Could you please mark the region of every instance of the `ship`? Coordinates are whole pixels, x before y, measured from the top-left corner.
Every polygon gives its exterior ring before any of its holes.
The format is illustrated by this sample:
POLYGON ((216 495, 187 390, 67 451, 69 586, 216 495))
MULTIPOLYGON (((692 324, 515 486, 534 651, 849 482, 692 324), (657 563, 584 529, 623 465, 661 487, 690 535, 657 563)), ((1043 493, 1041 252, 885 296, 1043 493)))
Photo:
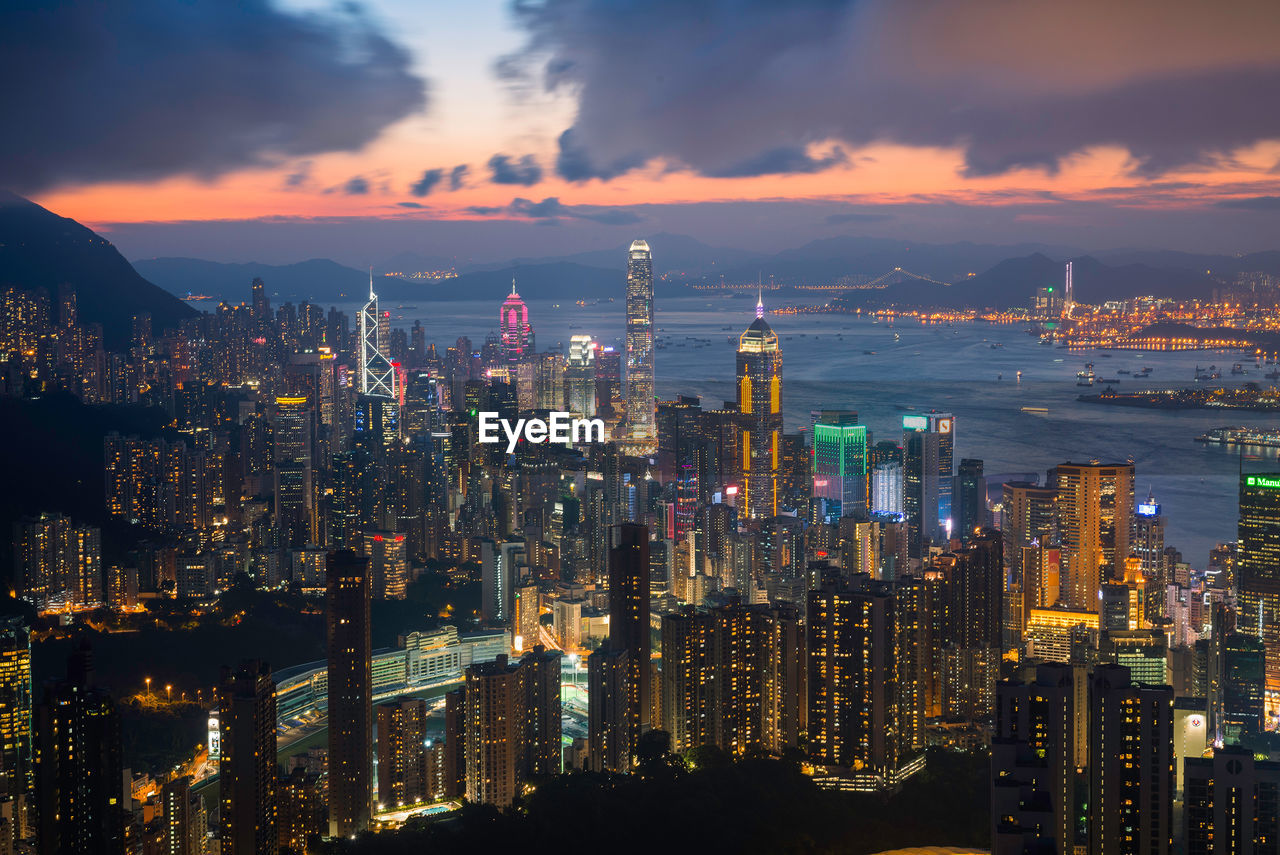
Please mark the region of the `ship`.
POLYGON ((1212 444, 1253 446, 1262 447, 1280 447, 1280 430, 1235 426, 1215 428, 1200 436, 1196 437, 1196 441, 1212 444))
POLYGON ((1094 384, 1096 377, 1093 363, 1087 363, 1084 370, 1077 373, 1077 386, 1091 386, 1094 384))

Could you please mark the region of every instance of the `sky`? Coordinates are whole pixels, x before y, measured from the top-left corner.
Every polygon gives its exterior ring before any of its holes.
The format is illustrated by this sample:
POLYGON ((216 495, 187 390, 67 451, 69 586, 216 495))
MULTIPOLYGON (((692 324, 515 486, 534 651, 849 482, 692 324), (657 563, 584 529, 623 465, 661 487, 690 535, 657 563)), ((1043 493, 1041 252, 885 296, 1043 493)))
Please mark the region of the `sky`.
POLYGON ((129 257, 172 256, 280 263, 325 256, 360 267, 403 251, 469 262, 618 246, 633 236, 675 231, 716 245, 772 251, 844 233, 922 241, 1041 242, 1095 249, 1135 247, 1244 252, 1279 247, 1280 205, 1280 4, 1268 2, 943 0, 513 0, 376 0, 355 4, 126 0, 53 4, 20 0, 0 7, 0 71, 23 84, 0 89, 0 113, 12 131, 0 137, 0 184, 103 232, 129 257))

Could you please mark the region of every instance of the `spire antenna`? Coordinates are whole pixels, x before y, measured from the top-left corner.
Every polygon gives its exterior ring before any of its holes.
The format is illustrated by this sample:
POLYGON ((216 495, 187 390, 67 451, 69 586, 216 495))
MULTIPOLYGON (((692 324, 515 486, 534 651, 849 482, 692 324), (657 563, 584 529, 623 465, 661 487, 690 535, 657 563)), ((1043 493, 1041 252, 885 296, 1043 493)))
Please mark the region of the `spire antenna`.
POLYGON ((372 265, 369 268, 369 288, 370 300, 373 300, 375 297, 372 270, 372 265))
POLYGON ((514 275, 513 275, 512 279, 511 296, 516 296, 516 281, 514 275))

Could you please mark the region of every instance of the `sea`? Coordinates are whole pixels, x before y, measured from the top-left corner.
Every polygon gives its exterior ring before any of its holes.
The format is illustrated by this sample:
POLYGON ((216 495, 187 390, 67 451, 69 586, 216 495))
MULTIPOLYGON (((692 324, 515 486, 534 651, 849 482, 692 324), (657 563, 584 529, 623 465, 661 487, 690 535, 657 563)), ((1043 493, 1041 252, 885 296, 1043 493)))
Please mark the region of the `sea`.
MULTIPOLYGON (((1279 448, 1240 449, 1196 442, 1196 437, 1217 426, 1242 425, 1280 429, 1280 414, 1244 411, 1162 410, 1085 403, 1078 396, 1101 390, 1077 386, 1077 374, 1091 361, 1098 379, 1118 379, 1117 391, 1195 386, 1196 368, 1217 367, 1225 384, 1265 381, 1251 354, 1223 351, 1144 352, 1123 350, 1081 351, 1042 345, 1026 324, 1002 325, 983 322, 928 324, 904 317, 891 322, 845 313, 768 314, 783 352, 783 405, 787 431, 809 426, 814 409, 856 410, 874 440, 901 440, 902 416, 934 410, 955 415, 955 458, 981 458, 989 482, 1031 477, 1044 482, 1046 470, 1062 462, 1134 462, 1138 502, 1151 495, 1166 519, 1166 544, 1178 548, 1193 567, 1204 568, 1211 547, 1236 538, 1238 471, 1280 471, 1279 448), (1146 379, 1133 376, 1146 366, 1153 370, 1146 379), (1237 362, 1247 374, 1230 375, 1237 362)), ((756 294, 737 293, 659 298, 654 303, 659 345, 655 364, 657 396, 694 395, 710 408, 734 399, 736 336, 753 320, 756 294)), ((605 345, 624 346, 624 298, 580 306, 571 301, 527 300, 537 350, 567 349, 571 334, 588 334, 605 345)), ((408 327, 420 319, 430 340, 441 350, 467 335, 477 349, 498 326, 499 299, 380 306, 391 313, 394 325, 408 327)), ((355 323, 359 305, 342 306, 355 323)))

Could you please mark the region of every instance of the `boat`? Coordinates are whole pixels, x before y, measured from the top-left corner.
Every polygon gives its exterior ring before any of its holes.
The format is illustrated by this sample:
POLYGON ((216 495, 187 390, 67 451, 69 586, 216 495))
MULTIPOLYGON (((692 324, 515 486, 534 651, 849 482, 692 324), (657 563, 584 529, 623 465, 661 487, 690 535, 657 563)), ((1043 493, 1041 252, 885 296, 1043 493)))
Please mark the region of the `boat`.
POLYGON ((894 332, 893 336, 893 340, 896 342, 900 341, 900 333, 896 332, 894 332))
POLYGON ((1093 363, 1087 363, 1084 370, 1077 373, 1077 386, 1093 386, 1096 378, 1093 363))
POLYGON ((1231 367, 1230 374, 1238 376, 1247 374, 1247 371, 1243 367, 1241 363, 1236 363, 1231 367))
POLYGON ((1280 370, 1274 370, 1264 374, 1264 378, 1271 380, 1280 380, 1280 370))
POLYGON ((1039 343, 1043 346, 1052 346, 1053 342, 1051 338, 1041 338, 1039 343))
POLYGON ((1151 366, 1145 366, 1134 376, 1147 377, 1152 373, 1153 369, 1151 366))
POLYGON ((1133 372, 1127 369, 1117 369, 1117 375, 1129 375, 1133 372))
POLYGON ((1047 415, 1050 410, 1046 407, 1029 407, 1025 406, 1020 408, 1021 412, 1036 415, 1047 415))
POLYGON ((1256 446, 1261 447, 1280 447, 1280 430, 1275 429, 1251 428, 1240 426, 1215 428, 1200 436, 1196 437, 1196 441, 1211 444, 1256 446))

